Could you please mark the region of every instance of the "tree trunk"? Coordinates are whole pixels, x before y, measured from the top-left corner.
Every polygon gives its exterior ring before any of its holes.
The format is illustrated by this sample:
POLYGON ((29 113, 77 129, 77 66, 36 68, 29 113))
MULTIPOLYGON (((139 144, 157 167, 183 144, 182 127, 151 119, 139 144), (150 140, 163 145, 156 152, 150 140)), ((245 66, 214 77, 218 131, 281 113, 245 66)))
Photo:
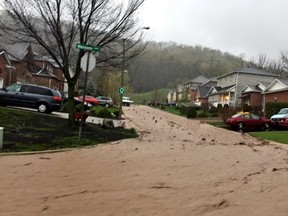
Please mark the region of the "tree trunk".
POLYGON ((74 110, 75 106, 74 96, 75 88, 75 84, 70 82, 69 84, 68 82, 68 107, 69 119, 68 117, 69 126, 73 127, 75 124, 75 108, 74 110))

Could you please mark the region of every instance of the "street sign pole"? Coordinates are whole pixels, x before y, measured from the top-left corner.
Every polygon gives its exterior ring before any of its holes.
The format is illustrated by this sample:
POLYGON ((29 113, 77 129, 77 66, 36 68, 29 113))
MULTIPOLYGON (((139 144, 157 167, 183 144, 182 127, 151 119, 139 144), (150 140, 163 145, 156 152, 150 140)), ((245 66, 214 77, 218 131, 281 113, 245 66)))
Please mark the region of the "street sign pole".
POLYGON ((85 79, 83 95, 82 100, 81 114, 81 118, 79 130, 78 137, 78 142, 80 142, 81 138, 82 130, 83 126, 84 114, 84 108, 85 102, 86 92, 88 77, 88 71, 89 67, 90 55, 91 51, 88 51, 88 55, 86 64, 85 79))
POLYGON ((76 48, 82 50, 86 50, 87 52, 81 59, 81 67, 84 72, 85 70, 85 79, 83 95, 82 100, 81 115, 81 119, 78 136, 78 142, 80 142, 81 138, 82 131, 84 118, 84 112, 85 98, 87 89, 88 73, 94 69, 96 65, 96 59, 91 53, 91 51, 99 52, 100 50, 100 46, 95 46, 86 44, 78 43, 77 45, 76 43, 76 48), (91 63, 90 68, 89 66, 91 60, 91 63), (86 69, 85 66, 85 62, 86 64, 86 69))

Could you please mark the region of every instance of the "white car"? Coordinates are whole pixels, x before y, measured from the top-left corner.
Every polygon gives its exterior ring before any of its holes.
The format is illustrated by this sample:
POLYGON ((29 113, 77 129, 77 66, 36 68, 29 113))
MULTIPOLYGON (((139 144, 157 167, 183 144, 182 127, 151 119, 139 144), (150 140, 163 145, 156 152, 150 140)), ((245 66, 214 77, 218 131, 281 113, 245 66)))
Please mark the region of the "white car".
POLYGON ((130 98, 125 96, 125 97, 122 98, 122 104, 125 106, 129 106, 135 102, 132 100, 130 100, 130 98))
POLYGON ((272 116, 271 116, 270 120, 271 119, 274 125, 274 126, 285 127, 287 128, 288 126, 288 108, 282 108, 278 113, 272 116))

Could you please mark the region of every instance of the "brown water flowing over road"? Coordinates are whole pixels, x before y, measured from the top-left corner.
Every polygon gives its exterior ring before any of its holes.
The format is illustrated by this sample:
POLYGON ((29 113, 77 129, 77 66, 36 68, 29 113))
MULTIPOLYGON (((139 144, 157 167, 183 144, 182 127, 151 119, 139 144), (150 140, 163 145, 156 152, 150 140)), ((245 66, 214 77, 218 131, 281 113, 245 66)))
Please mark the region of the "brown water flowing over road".
POLYGON ((77 216, 133 216, 138 215, 149 216, 153 215, 162 216, 221 215, 288 215, 288 148, 284 145, 258 140, 239 133, 214 127, 200 121, 188 119, 145 106, 124 107, 126 127, 134 127, 141 133, 139 138, 119 141, 95 147, 50 154, 44 154, 5 156, 0 156, 0 216, 7 216, 21 215, 34 216, 45 215, 54 216, 62 215, 77 216))

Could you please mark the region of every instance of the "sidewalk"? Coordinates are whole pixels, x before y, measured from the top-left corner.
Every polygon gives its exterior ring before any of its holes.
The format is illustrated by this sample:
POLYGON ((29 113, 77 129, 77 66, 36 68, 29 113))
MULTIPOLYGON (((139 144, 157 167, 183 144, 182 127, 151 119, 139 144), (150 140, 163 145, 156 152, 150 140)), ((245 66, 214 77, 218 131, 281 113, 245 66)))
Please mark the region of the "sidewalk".
MULTIPOLYGON (((99 124, 102 125, 104 120, 104 118, 101 118, 92 116, 88 116, 88 119, 87 117, 86 122, 95 124, 99 124)), ((123 127, 123 126, 125 122, 122 118, 122 120, 118 120, 112 119, 114 126, 115 127, 123 127)), ((58 112, 53 112, 52 115, 54 115, 58 116, 62 118, 68 119, 68 113, 58 112)))

